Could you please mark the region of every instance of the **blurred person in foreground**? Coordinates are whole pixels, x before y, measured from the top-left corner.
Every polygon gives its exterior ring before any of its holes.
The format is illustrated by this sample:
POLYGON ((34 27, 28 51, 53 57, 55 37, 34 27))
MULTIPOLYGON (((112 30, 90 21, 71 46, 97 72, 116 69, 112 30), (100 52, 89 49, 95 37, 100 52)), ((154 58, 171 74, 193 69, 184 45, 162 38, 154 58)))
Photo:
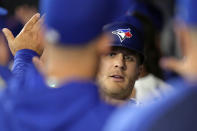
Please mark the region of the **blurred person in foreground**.
POLYGON ((178 22, 175 28, 177 37, 180 41, 181 48, 183 53, 181 54, 183 55, 182 59, 168 58, 164 58, 161 62, 161 66, 166 69, 174 71, 180 74, 184 79, 178 79, 173 81, 175 88, 176 86, 176 91, 169 94, 169 96, 162 100, 156 103, 147 106, 142 108, 135 108, 131 109, 127 107, 122 109, 111 119, 110 124, 106 126, 106 131, 115 131, 119 130, 130 131, 130 130, 135 131, 197 131, 197 124, 196 126, 197 119, 197 112, 196 114, 197 106, 196 102, 197 98, 197 85, 196 81, 197 77, 197 64, 196 60, 197 54, 197 41, 196 37, 197 33, 196 26, 197 28, 197 14, 195 13, 197 10, 195 6, 197 3, 195 0, 179 0, 177 6, 178 11, 177 14, 178 22), (123 121, 116 121, 126 119, 123 121))
MULTIPOLYGON (((7 38, 11 50, 15 57, 14 62, 13 70, 17 75, 17 79, 13 79, 13 80, 3 94, 0 102, 2 102, 2 115, 0 121, 1 129, 8 130, 77 130, 101 130, 106 120, 115 108, 107 104, 99 99, 98 89, 94 82, 101 55, 109 52, 111 37, 105 33, 102 33, 102 28, 104 24, 108 23, 112 16, 120 12, 122 1, 107 0, 86 0, 82 2, 77 1, 61 0, 57 1, 53 0, 43 0, 42 3, 43 11, 46 12, 45 22, 46 26, 46 30, 45 34, 46 38, 45 48, 47 48, 48 54, 45 58, 43 75, 39 73, 32 63, 32 57, 41 55, 43 51, 42 36, 40 35, 40 31, 42 23, 39 14, 34 15, 28 23, 24 27, 18 36, 15 39, 12 34, 8 29, 4 29, 3 31, 7 38), (116 8, 119 7, 117 12, 116 8)), ((38 58, 34 58, 34 62, 38 62, 38 58)))
POLYGON ((128 102, 133 104, 137 104, 138 103, 134 99, 130 99, 130 96, 134 86, 135 82, 138 78, 140 74, 142 66, 143 60, 143 40, 142 36, 138 30, 133 26, 132 25, 127 23, 128 22, 116 22, 108 24, 104 28, 105 32, 109 32, 114 38, 114 40, 111 44, 112 49, 111 50, 108 54, 102 56, 101 59, 100 68, 98 72, 97 79, 97 81, 100 87, 100 92, 103 99, 107 102, 114 105, 121 105, 128 102))

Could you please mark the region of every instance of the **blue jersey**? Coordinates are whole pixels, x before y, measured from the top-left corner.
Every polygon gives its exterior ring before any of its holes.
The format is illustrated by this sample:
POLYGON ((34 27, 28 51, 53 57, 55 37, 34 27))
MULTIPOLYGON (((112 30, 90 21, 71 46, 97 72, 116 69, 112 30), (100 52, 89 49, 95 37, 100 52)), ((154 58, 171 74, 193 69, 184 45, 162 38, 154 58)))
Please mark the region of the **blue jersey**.
POLYGON ((185 88, 180 88, 176 90, 177 91, 172 93, 167 97, 162 100, 146 106, 130 109, 129 107, 125 107, 120 110, 116 113, 115 114, 108 123, 106 127, 105 131, 118 131, 116 130, 125 131, 196 131, 197 129, 197 111, 196 113, 197 107, 197 90, 196 86, 192 85, 189 85, 186 83, 179 81, 178 86, 181 82, 183 87, 185 88), (123 119, 125 119, 121 122, 117 120, 122 120, 123 119))
POLYGON ((10 83, 9 81, 14 77, 16 78, 14 79, 18 79, 18 77, 25 77, 25 73, 27 69, 28 69, 31 64, 32 66, 32 59, 34 56, 38 56, 38 54, 37 53, 33 51, 28 49, 23 49, 25 50, 21 50, 17 52, 14 58, 15 60, 13 66, 12 73, 10 70, 7 66, 1 66, 0 64, 0 75, 2 79, 6 82, 6 85, 10 83))
POLYGON ((10 78, 11 80, 12 75, 11 71, 7 68, 9 67, 3 66, 0 65, 0 75, 3 80, 7 82, 9 82, 10 78))
POLYGON ((16 78, 11 81, 8 88, 1 92, 0 99, 0 129, 5 131, 8 130, 28 131, 59 130, 68 130, 72 131, 85 130, 91 130, 97 131, 101 130, 104 124, 109 116, 113 111, 114 107, 106 104, 99 99, 97 87, 92 81, 73 80, 64 84, 58 88, 49 88, 45 83, 44 79, 31 63, 28 63, 30 59, 28 59, 34 55, 28 55, 29 51, 27 50, 21 52, 22 56, 18 55, 15 60, 16 62, 14 66, 14 73, 16 78), (28 56, 24 59, 24 54, 28 56))

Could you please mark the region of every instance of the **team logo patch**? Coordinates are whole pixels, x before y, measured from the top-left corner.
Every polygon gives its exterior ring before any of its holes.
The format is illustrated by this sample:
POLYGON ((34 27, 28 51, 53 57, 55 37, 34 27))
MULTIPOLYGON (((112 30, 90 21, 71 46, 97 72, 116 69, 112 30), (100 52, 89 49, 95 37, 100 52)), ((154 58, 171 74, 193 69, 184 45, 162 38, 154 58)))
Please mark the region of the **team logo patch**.
POLYGON ((127 38, 131 38, 133 36, 130 31, 130 28, 126 29, 119 29, 115 31, 112 31, 112 34, 114 34, 118 36, 121 42, 125 40, 127 38))

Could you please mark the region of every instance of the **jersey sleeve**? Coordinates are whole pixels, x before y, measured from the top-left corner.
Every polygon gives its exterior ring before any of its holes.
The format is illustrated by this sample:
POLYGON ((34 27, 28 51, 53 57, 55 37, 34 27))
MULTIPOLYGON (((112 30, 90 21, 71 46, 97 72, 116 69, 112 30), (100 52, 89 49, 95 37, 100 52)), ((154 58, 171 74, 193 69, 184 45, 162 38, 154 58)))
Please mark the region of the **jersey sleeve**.
POLYGON ((14 63, 13 65, 12 72, 15 77, 23 77, 24 75, 24 74, 30 66, 30 65, 34 64, 32 62, 32 58, 35 56, 39 56, 35 51, 27 49, 22 49, 24 50, 18 50, 20 51, 16 52, 14 59, 14 63))

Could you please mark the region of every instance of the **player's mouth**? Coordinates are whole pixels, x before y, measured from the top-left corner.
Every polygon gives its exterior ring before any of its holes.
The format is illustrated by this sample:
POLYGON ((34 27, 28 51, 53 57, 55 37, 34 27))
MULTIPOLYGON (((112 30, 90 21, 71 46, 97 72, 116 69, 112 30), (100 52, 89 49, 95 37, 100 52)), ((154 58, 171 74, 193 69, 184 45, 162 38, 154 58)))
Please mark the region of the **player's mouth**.
POLYGON ((123 82, 124 81, 124 77, 122 75, 118 75, 114 74, 116 75, 110 75, 109 77, 113 79, 111 80, 114 80, 116 82, 123 82))

